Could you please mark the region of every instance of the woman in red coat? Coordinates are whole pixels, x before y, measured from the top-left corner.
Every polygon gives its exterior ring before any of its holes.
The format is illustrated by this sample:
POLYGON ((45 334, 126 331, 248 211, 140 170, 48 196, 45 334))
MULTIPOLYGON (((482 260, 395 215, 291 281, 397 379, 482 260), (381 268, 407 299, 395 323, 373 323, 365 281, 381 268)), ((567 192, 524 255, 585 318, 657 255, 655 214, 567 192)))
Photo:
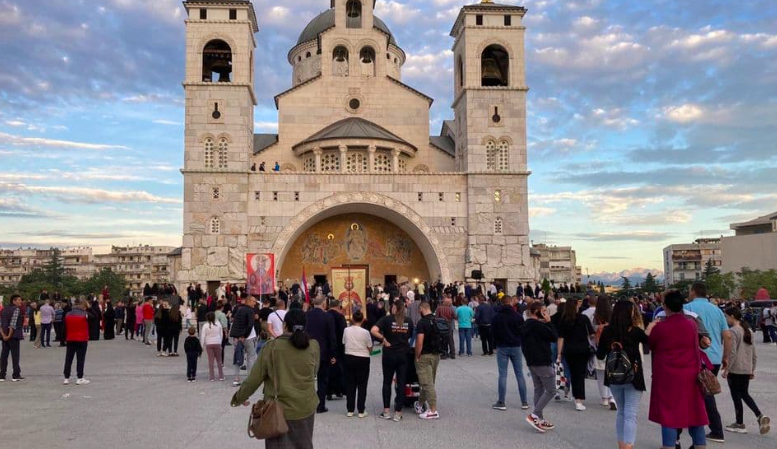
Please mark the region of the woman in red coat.
POLYGON ((652 352, 652 381, 649 420, 662 425, 662 447, 669 449, 674 448, 677 440, 678 429, 688 429, 696 449, 706 449, 706 442, 704 426, 709 424, 701 389, 696 379, 702 364, 696 323, 683 314, 684 297, 677 291, 672 291, 666 294, 664 302, 667 317, 663 321, 651 323, 647 331, 649 338, 649 345, 652 352))

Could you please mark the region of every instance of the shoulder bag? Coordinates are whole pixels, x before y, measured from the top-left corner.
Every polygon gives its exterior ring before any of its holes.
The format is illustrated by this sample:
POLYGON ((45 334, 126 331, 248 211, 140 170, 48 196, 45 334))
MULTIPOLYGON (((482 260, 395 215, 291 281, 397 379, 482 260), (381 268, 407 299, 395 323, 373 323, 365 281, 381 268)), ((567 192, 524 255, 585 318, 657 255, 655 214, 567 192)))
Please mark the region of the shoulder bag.
POLYGON ((274 392, 274 396, 270 398, 265 398, 256 402, 252 407, 249 418, 247 431, 250 438, 263 439, 274 439, 285 435, 289 430, 288 425, 285 419, 283 406, 278 400, 278 380, 277 367, 275 366, 274 359, 275 348, 273 347, 270 353, 270 363, 273 368, 273 374, 272 379, 274 392))

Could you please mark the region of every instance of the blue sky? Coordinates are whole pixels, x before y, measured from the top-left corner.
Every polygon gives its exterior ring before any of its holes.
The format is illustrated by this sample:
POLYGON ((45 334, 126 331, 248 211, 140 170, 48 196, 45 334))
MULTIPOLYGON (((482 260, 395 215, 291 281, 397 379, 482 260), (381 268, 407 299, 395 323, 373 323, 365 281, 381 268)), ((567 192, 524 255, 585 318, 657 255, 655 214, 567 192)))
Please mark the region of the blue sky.
MULTIPOLYGON (((777 211, 777 4, 772 0, 658 0, 630 1, 600 0, 501 0, 526 6, 529 146, 531 224, 533 241, 576 247, 579 262, 592 273, 640 267, 660 268, 662 247, 728 232, 729 224, 777 211)), ((178 0, 0 0, 0 131, 0 246, 41 245, 180 244, 182 217, 182 142, 183 130, 184 12, 178 0)), ((376 12, 389 26, 408 55, 402 80, 434 98, 432 129, 438 131, 441 120, 451 118, 452 65, 450 29, 463 0, 378 0, 376 12)), ((291 85, 291 72, 285 56, 307 21, 329 6, 329 0, 297 0, 290 2, 254 0, 260 27, 256 59, 257 89, 256 132, 273 132, 277 115, 271 98, 291 85)))

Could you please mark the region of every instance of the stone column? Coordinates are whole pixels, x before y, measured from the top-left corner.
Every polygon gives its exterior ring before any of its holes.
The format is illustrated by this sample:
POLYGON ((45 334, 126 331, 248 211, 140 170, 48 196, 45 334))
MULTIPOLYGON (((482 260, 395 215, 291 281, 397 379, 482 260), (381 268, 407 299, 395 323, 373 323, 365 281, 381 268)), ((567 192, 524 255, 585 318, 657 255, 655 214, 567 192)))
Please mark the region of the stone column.
POLYGON ((347 171, 346 165, 347 153, 347 145, 341 144, 340 146, 339 144, 341 173, 346 173, 347 171))
POLYGON ((394 173, 398 173, 399 171, 399 156, 401 153, 401 151, 397 149, 393 149, 391 153, 392 155, 392 172, 394 173))
POLYGON ((323 150, 322 149, 318 147, 314 147, 313 151, 315 156, 315 172, 317 173, 321 173, 322 169, 321 161, 322 157, 323 150))
POLYGON ((374 170, 374 164, 375 156, 377 149, 378 148, 374 145, 370 145, 368 148, 368 172, 373 174, 374 170))

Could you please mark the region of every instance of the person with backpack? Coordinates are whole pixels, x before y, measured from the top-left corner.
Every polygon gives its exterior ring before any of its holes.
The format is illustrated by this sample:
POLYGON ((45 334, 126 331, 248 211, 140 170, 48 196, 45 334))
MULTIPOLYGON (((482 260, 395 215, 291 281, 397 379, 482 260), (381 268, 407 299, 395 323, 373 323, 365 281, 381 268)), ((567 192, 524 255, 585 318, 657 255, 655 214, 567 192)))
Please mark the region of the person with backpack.
POLYGON ((541 433, 555 429, 554 425, 544 419, 543 410, 556 394, 556 375, 553 363, 551 344, 557 341, 558 335, 550 320, 547 310, 542 302, 537 301, 532 303, 528 311, 528 318, 521 329, 522 343, 522 350, 532 377, 535 391, 534 396, 534 411, 527 416, 526 420, 534 429, 541 433))
POLYGON ((767 434, 770 430, 770 418, 762 414, 757 405, 749 393, 749 383, 755 376, 757 358, 755 346, 753 340, 752 333, 742 318, 741 310, 733 306, 726 309, 725 313, 732 337, 730 352, 728 356, 729 364, 723 371, 722 377, 726 379, 730 389, 736 416, 736 422, 725 427, 726 431, 743 434, 748 432, 743 420, 743 400, 756 416, 759 427, 760 434, 767 434))
POLYGON ((415 358, 416 371, 421 389, 419 399, 414 405, 415 410, 420 419, 427 420, 435 420, 441 418, 437 409, 437 399, 435 386, 437 370, 440 360, 440 353, 447 347, 449 335, 445 335, 446 331, 450 334, 450 329, 444 319, 435 319, 428 302, 424 301, 419 304, 419 311, 421 315, 416 333, 415 358))
POLYGON ((619 449, 632 449, 635 443, 638 424, 637 418, 641 396, 646 390, 646 386, 640 351, 640 344, 648 345, 648 337, 640 327, 635 326, 633 318, 635 306, 632 302, 625 300, 619 300, 612 311, 610 322, 603 329, 600 335, 597 350, 597 359, 604 362, 603 384, 609 388, 617 405, 616 428, 619 449))

